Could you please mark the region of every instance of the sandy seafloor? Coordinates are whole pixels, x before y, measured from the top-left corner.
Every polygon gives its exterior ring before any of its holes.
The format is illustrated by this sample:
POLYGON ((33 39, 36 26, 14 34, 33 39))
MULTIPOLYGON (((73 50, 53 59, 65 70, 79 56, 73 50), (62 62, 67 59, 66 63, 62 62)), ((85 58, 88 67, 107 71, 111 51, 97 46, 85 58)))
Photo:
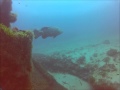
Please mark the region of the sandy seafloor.
POLYGON ((90 85, 86 82, 81 79, 79 79, 79 78, 69 74, 53 73, 50 74, 53 75, 57 82, 58 82, 69 90, 92 90, 90 85))
MULTIPOLYGON (((117 49, 115 50, 120 51, 120 44, 119 35, 115 37, 104 38, 98 39, 93 39, 89 40, 89 39, 85 41, 84 40, 76 39, 66 41, 58 42, 57 42, 54 38, 52 42, 52 39, 51 42, 40 43, 40 41, 38 40, 34 41, 35 44, 37 41, 37 45, 36 43, 35 47, 33 43, 33 53, 42 53, 48 55, 50 55, 54 53, 59 52, 69 57, 69 56, 73 58, 72 62, 73 60, 74 64, 79 57, 84 55, 86 58, 86 63, 91 63, 96 61, 97 60, 101 60, 97 63, 101 66, 105 64, 103 61, 104 58, 107 57, 106 52, 111 49, 117 49), (109 40, 110 42, 110 44, 103 44, 104 39, 105 40, 109 40), (97 57, 93 56, 95 52, 96 54, 97 52, 97 57), (92 60, 90 59, 92 56, 92 60)), ((51 75, 53 75, 57 82, 58 82, 69 90, 91 90, 90 84, 77 77, 72 75, 59 73, 51 73, 51 75)), ((117 69, 117 71, 115 71, 108 73, 108 75, 110 82, 116 82, 120 83, 120 60, 120 54, 119 57, 116 59, 119 59, 119 60, 115 61, 114 62, 113 57, 110 57, 110 60, 109 64, 114 64, 117 69)), ((102 77, 100 76, 99 76, 96 72, 95 78, 98 79, 102 77)))

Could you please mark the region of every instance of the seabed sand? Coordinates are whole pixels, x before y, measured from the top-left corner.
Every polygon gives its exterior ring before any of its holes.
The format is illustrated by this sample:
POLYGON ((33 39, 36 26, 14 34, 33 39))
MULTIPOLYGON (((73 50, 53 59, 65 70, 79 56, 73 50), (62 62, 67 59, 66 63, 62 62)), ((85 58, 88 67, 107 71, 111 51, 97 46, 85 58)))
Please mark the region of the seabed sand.
MULTIPOLYGON (((120 43, 119 36, 115 38, 109 37, 111 38, 105 38, 98 40, 93 40, 83 41, 77 40, 69 41, 71 40, 64 42, 65 41, 56 43, 52 42, 51 44, 50 42, 47 44, 40 47, 40 44, 38 44, 38 46, 33 47, 33 53, 42 53, 47 55, 51 55, 58 52, 62 54, 68 56, 66 57, 71 57, 73 62, 76 63, 77 59, 81 56, 85 56, 86 58, 86 63, 89 64, 93 64, 95 63, 99 65, 99 67, 100 67, 106 64, 105 63, 103 60, 105 57, 108 57, 108 55, 106 54, 108 50, 113 49, 115 49, 120 52, 120 43), (105 40, 109 40, 110 42, 110 44, 105 44, 101 43, 105 40), (97 53, 97 56, 94 56, 95 53, 97 53), (99 62, 96 61, 99 60, 99 62)), ((69 88, 69 90, 90 90, 90 87, 88 83, 83 81, 76 77, 75 76, 69 75, 66 74, 67 77, 65 78, 61 78, 65 75, 61 74, 58 74, 54 73, 54 74, 52 73, 56 80, 63 85, 63 81, 65 80, 65 82, 69 82, 69 86, 68 84, 64 84, 65 87, 69 88), (80 80, 83 84, 83 86, 80 85, 80 80), (75 86, 75 89, 71 89, 72 86, 75 86)), ((108 74, 107 79, 106 77, 102 79, 109 80, 109 81, 114 83, 116 82, 120 84, 120 54, 115 62, 114 59, 114 58, 109 56, 110 58, 110 60, 109 64, 114 64, 117 71, 113 71, 106 74, 108 74)), ((96 80, 97 80, 103 77, 99 76, 99 70, 96 70, 94 75, 96 80)), ((119 90, 120 90, 120 88, 118 89, 119 90)))
POLYGON ((86 82, 72 75, 68 74, 54 73, 50 73, 56 80, 57 82, 61 84, 61 85, 65 87, 69 90, 92 90, 89 84, 86 82))

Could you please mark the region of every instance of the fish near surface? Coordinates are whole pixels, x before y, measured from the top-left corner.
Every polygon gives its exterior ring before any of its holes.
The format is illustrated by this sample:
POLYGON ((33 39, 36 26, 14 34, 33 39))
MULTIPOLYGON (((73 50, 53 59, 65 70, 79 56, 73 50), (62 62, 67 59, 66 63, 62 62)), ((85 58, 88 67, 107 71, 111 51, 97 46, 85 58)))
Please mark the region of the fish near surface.
POLYGON ((59 35, 62 34, 62 30, 61 32, 58 28, 50 27, 44 27, 42 28, 40 29, 42 30, 34 30, 34 34, 35 38, 36 39, 41 36, 44 40, 46 38, 49 37, 53 37, 54 38, 59 35))

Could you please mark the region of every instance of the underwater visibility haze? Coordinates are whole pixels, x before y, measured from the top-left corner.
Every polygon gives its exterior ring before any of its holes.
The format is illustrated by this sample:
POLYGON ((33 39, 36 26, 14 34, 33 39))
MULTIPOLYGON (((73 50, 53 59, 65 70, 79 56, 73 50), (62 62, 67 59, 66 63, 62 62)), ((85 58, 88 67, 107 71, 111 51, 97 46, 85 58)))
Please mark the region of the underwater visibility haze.
MULTIPOLYGON (((41 37, 41 36, 36 39, 34 39, 32 44, 33 46, 32 51, 33 57, 37 62, 42 63, 45 68, 56 80, 58 82, 69 90, 90 90, 92 81, 96 81, 97 84, 102 82, 109 83, 108 88, 110 84, 118 89, 115 90, 120 90, 119 84, 120 85, 119 78, 120 80, 120 65, 119 67, 120 61, 120 39, 119 41, 120 33, 120 27, 119 29, 120 21, 120 0, 12 0, 12 12, 17 13, 17 21, 11 24, 13 28, 14 26, 22 30, 30 30, 32 33, 35 30, 40 30, 44 27, 53 27, 57 28, 62 32, 59 36, 57 33, 54 39, 53 34, 46 36, 41 37), (46 57, 46 59, 43 58, 46 57)), ((102 90, 104 89, 99 89, 95 88, 95 90, 102 90)), ((105 89, 108 90, 114 90, 116 89, 105 89)), ((103 88, 102 86, 98 88, 103 88)), ((107 83, 106 86, 107 88, 107 83)))
POLYGON ((48 38, 45 40, 44 40, 40 38, 33 43, 34 45, 33 52, 43 52, 47 50, 45 49, 51 49, 57 47, 62 47, 62 46, 67 48, 68 47, 72 44, 82 44, 86 42, 89 44, 89 43, 100 40, 101 39, 108 39, 113 37, 117 37, 118 39, 119 33, 119 1, 117 0, 107 0, 103 1, 97 0, 89 0, 91 1, 84 0, 86 1, 78 0, 73 1, 61 0, 63 1, 48 0, 42 1, 44 0, 34 0, 36 1, 30 0, 25 0, 27 1, 19 0, 13 0, 13 12, 14 12, 18 15, 17 20, 12 26, 16 26, 22 30, 25 29, 32 30, 36 29, 40 29, 45 26, 56 27, 63 31, 64 33, 58 37, 54 39, 50 38, 48 38), (54 44, 56 45, 58 46, 54 46, 54 44), (63 45, 68 45, 66 46, 63 45))

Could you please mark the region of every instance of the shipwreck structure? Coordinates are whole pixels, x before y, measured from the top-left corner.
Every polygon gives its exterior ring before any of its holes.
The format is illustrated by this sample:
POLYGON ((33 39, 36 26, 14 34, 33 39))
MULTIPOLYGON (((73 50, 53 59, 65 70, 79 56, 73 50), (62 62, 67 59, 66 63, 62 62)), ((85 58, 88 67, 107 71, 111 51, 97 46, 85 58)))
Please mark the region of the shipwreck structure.
POLYGON ((66 89, 57 83, 53 77, 47 73, 47 71, 42 68, 42 65, 38 65, 34 60, 33 62, 31 58, 32 48, 32 44, 33 34, 29 31, 23 30, 25 31, 18 30, 16 31, 9 28, 10 27, 10 23, 16 21, 16 16, 15 14, 11 14, 12 6, 12 1, 10 0, 1 0, 0 5, 0 44, 0 89, 5 90, 68 90, 66 89))

